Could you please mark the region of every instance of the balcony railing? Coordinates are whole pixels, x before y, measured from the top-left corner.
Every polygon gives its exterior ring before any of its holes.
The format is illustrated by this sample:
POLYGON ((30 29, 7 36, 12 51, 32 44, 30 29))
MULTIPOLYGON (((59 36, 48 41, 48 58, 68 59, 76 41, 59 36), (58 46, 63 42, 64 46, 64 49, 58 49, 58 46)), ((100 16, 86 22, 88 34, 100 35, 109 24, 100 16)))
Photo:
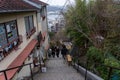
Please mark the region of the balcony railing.
POLYGON ((9 54, 14 50, 17 50, 19 45, 23 42, 23 40, 22 35, 19 35, 17 39, 16 37, 12 42, 10 42, 6 45, 2 46, 0 49, 0 62, 2 60, 9 54))
POLYGON ((28 33, 26 33, 26 36, 28 40, 36 31, 36 27, 35 27, 28 33))

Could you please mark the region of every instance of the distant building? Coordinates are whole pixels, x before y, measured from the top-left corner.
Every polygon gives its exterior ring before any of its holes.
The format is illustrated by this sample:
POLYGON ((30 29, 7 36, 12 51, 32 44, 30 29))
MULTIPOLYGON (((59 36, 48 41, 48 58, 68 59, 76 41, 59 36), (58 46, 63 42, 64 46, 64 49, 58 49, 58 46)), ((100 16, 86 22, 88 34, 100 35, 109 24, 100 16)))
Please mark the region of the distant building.
POLYGON ((65 25, 65 21, 63 16, 60 12, 56 11, 58 12, 49 12, 48 15, 48 30, 51 32, 57 32, 62 29, 65 25))
MULTIPOLYGON (((24 64, 34 62, 34 60, 44 58, 46 57, 45 50, 47 50, 49 46, 48 42, 47 19, 47 15, 46 8, 47 4, 38 0, 0 0, 0 71, 6 69, 12 68, 18 66, 20 66, 24 64), (38 52, 39 51, 41 52, 38 52)), ((21 69, 17 68, 6 72, 6 76, 5 78, 5 74, 1 72, 0 75, 0 80, 5 80, 6 77, 9 80, 18 80, 16 79, 25 76, 30 76, 30 70, 29 66, 25 66, 27 67, 22 67, 21 69)), ((33 66, 32 64, 32 69, 33 69, 35 65, 33 66)))

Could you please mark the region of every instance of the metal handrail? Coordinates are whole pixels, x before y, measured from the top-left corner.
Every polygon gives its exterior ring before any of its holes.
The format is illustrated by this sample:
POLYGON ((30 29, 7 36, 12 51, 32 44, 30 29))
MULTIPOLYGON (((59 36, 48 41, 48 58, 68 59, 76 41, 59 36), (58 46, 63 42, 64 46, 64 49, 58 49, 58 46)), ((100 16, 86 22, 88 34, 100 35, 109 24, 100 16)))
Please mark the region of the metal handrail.
MULTIPOLYGON (((109 69, 107 77, 107 80, 110 80, 112 70, 117 69, 115 70, 120 70, 120 68, 110 66, 98 63, 94 63, 98 65, 104 66, 109 69)), ((91 62, 87 61, 86 64, 86 66, 84 68, 86 69, 85 74, 85 80, 87 80, 88 67, 88 64, 91 62)))
POLYGON ((0 70, 0 73, 6 71, 8 71, 14 69, 25 66, 33 64, 34 63, 29 63, 27 64, 26 64, 19 66, 6 69, 2 70, 0 70))
POLYGON ((6 72, 7 71, 19 68, 29 65, 30 66, 31 78, 33 80, 33 77, 32 68, 31 64, 34 64, 32 63, 27 63, 29 64, 23 64, 23 65, 10 68, 6 69, 0 71, 0 73, 4 73, 5 79, 6 80, 8 80, 6 72))

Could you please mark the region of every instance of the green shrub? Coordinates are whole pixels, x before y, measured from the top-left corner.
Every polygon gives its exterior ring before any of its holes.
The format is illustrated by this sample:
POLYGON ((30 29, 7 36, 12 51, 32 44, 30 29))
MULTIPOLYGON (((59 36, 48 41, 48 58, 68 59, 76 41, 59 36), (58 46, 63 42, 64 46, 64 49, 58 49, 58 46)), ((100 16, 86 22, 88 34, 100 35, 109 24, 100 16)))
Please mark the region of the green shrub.
POLYGON ((92 46, 92 47, 89 48, 87 52, 87 56, 90 61, 97 62, 103 62, 104 61, 104 57, 102 51, 97 48, 92 46))
POLYGON ((113 67, 118 67, 119 68, 120 66, 120 62, 117 60, 111 57, 106 59, 105 58, 104 64, 105 62, 105 65, 113 67))

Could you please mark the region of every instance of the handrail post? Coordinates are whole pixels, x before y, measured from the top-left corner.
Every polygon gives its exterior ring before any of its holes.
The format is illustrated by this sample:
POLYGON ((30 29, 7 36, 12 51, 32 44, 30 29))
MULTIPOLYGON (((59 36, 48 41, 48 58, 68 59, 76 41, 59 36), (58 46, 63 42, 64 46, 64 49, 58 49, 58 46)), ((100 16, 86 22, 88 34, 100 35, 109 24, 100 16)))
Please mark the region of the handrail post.
POLYGON ((109 67, 108 79, 106 80, 110 80, 110 78, 112 71, 112 67, 109 67))
POLYGON ((29 67, 30 66, 31 78, 33 80, 34 80, 33 77, 32 68, 30 63, 29 67))
POLYGON ((4 71, 4 74, 5 80, 8 80, 7 77, 6 71, 4 71))
POLYGON ((85 78, 85 80, 87 80, 87 69, 88 65, 88 61, 87 59, 86 67, 85 78))

